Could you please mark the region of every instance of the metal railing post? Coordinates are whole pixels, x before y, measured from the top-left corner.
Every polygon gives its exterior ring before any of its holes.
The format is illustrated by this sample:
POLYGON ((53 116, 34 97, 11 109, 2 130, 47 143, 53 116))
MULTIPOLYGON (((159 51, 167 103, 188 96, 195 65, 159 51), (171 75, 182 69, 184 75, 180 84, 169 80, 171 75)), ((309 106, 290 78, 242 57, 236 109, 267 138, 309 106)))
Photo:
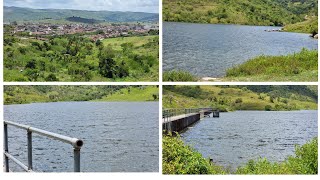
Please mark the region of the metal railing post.
MULTIPOLYGON (((8 125, 4 123, 4 147, 5 153, 8 153, 8 127, 7 129, 8 125)), ((9 159, 6 155, 4 156, 5 160, 5 171, 8 172, 9 172, 9 159)))
POLYGON ((28 170, 32 170, 33 169, 32 160, 32 132, 28 130, 27 134, 28 144, 27 143, 28 149, 28 170))
POLYGON ((74 172, 80 172, 80 149, 75 147, 74 148, 74 172))

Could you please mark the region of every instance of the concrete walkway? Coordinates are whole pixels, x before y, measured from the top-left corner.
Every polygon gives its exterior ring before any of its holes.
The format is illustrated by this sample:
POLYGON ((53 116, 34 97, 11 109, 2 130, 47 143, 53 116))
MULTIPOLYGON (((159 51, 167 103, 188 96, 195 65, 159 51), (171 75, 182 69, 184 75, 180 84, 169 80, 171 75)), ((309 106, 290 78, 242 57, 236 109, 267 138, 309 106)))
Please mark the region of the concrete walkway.
POLYGON ((198 114, 200 113, 190 113, 188 114, 184 114, 176 116, 168 117, 169 118, 164 118, 162 119, 162 123, 170 122, 180 119, 191 116, 198 114))

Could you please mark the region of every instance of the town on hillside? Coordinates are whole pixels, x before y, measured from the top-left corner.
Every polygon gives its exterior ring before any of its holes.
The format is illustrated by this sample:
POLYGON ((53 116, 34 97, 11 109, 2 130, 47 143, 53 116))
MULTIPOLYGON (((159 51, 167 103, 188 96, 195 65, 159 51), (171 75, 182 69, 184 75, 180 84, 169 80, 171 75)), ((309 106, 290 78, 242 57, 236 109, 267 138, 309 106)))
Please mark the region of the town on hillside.
POLYGON ((108 38, 120 37, 135 36, 140 36, 152 34, 159 34, 159 23, 151 24, 143 24, 139 23, 131 24, 126 23, 120 24, 112 24, 108 25, 100 24, 61 24, 41 23, 26 23, 20 24, 14 23, 10 23, 4 24, 11 27, 11 34, 23 34, 28 36, 31 38, 42 40, 46 40, 48 36, 65 35, 80 34, 84 34, 89 38, 94 41, 101 40, 108 38))

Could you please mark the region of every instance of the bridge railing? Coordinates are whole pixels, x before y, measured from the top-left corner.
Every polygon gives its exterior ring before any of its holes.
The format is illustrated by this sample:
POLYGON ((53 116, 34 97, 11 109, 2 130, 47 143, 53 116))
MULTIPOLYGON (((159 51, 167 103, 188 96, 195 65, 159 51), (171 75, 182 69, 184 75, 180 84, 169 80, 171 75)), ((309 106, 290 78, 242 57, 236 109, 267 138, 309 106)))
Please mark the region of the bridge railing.
POLYGON ((199 113, 201 111, 211 111, 214 109, 212 108, 207 107, 205 108, 181 108, 165 109, 163 111, 163 118, 176 116, 184 114, 197 113, 199 113))
POLYGON ((176 116, 188 114, 193 113, 198 113, 199 111, 199 109, 197 108, 190 108, 186 109, 182 108, 177 108, 175 109, 164 109, 163 112, 163 118, 173 117, 176 116))
POLYGON ((80 152, 81 148, 83 145, 83 141, 79 139, 75 138, 73 138, 58 134, 39 129, 29 126, 12 122, 8 121, 4 121, 4 149, 5 167, 5 171, 9 173, 9 158, 13 161, 27 172, 32 172, 33 170, 32 153, 32 133, 34 133, 51 138, 52 139, 58 140, 62 142, 70 144, 73 146, 74 160, 74 172, 80 172, 80 152), (20 129, 23 129, 27 131, 27 139, 28 159, 28 165, 24 165, 24 164, 9 153, 8 142, 8 125, 10 125, 20 129))

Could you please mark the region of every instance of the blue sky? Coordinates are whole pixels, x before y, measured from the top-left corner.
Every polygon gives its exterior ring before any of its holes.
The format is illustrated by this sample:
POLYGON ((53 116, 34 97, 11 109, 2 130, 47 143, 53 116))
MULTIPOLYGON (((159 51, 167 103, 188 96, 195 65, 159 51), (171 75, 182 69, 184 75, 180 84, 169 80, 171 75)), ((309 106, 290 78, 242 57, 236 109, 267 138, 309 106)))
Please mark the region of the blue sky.
POLYGON ((4 0, 4 5, 7 6, 25 7, 39 9, 68 9, 91 10, 96 10, 121 11, 144 12, 149 12, 158 13, 159 7, 159 0, 4 0))

